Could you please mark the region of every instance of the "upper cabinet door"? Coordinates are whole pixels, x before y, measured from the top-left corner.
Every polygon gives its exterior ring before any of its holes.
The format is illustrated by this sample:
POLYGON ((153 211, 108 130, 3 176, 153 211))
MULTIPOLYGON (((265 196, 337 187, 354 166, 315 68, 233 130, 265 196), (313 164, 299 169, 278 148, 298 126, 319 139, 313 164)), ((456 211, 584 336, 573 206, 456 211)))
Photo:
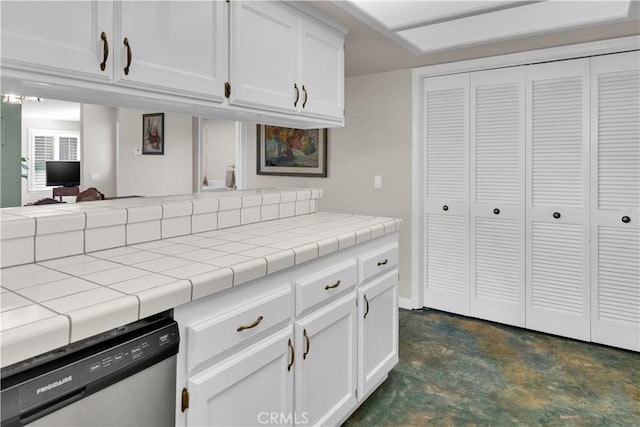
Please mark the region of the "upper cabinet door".
POLYGON ((117 84, 188 97, 222 101, 227 74, 227 37, 225 13, 226 3, 218 1, 122 1, 115 4, 115 27, 118 38, 114 43, 116 48, 115 75, 117 84))
POLYGON ((61 76, 81 80, 88 80, 108 83, 112 81, 113 58, 113 3, 106 1, 43 1, 39 2, 23 1, 1 1, 1 58, 3 70, 11 69, 61 76))
POLYGON ((301 20, 300 33, 300 54, 301 60, 300 67, 301 71, 299 85, 302 92, 298 107, 301 114, 342 120, 344 113, 344 39, 325 29, 319 25, 307 20, 301 20))
POLYGON ((591 313, 592 341, 640 351, 640 53, 638 51, 591 58, 591 162, 592 167, 591 232, 591 252, 592 286, 591 313))
POLYGON ((266 109, 283 112, 296 112, 298 104, 302 102, 303 94, 297 78, 299 74, 298 65, 299 61, 298 52, 298 16, 284 4, 264 1, 253 2, 233 1, 230 5, 230 58, 229 65, 231 92, 229 100, 230 104, 266 109))

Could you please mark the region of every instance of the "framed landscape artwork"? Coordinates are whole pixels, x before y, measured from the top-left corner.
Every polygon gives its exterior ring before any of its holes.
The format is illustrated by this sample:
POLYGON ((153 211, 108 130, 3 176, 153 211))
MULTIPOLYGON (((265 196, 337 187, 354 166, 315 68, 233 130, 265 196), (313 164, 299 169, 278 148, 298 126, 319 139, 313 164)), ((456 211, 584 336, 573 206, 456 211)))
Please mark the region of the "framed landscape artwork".
POLYGON ((264 175, 302 176, 307 177, 327 177, 327 129, 297 129, 265 125, 257 125, 257 175, 264 175))
POLYGON ((143 114, 142 135, 143 133, 143 144, 142 153, 144 154, 159 155, 164 155, 164 113, 155 113, 151 114, 143 114))

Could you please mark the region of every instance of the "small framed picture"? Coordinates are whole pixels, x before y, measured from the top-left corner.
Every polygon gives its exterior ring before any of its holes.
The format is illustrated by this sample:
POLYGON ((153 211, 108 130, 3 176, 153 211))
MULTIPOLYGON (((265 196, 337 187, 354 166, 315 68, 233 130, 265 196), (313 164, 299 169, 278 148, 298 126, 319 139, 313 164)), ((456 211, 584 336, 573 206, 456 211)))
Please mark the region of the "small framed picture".
POLYGON ((142 132, 143 138, 142 154, 157 155, 164 155, 164 113, 154 113, 152 114, 143 114, 142 132))
POLYGON ((298 129, 264 125, 257 125, 257 175, 274 175, 312 177, 327 177, 327 129, 298 129))

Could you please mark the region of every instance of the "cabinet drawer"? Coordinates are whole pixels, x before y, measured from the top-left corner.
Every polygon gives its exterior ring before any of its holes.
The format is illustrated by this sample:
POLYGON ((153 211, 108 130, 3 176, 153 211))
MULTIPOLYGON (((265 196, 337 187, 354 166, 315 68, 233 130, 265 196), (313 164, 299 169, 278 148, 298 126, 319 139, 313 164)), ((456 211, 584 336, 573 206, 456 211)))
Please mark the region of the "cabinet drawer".
POLYGON ((191 371, 203 362, 225 351, 248 341, 275 326, 286 323, 292 315, 291 286, 288 284, 270 292, 243 301, 218 314, 191 324, 186 327, 187 355, 187 371, 191 371))
POLYGON ((394 243, 374 251, 364 254, 358 258, 359 268, 359 283, 363 283, 373 276, 396 267, 398 264, 399 253, 398 252, 398 245, 394 243))
POLYGON ((356 261, 352 260, 341 264, 329 270, 308 278, 296 282, 296 316, 309 308, 329 299, 335 295, 344 293, 345 291, 354 287, 357 282, 357 274, 356 261))

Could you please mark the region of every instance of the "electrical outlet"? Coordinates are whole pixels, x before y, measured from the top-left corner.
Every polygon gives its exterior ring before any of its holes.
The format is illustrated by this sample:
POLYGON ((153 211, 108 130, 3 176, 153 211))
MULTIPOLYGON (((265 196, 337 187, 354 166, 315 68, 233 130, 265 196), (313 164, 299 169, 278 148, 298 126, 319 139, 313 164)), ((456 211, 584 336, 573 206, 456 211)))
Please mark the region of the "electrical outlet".
POLYGON ((382 180, 382 176, 374 176, 374 188, 376 188, 380 189, 383 187, 382 180))

